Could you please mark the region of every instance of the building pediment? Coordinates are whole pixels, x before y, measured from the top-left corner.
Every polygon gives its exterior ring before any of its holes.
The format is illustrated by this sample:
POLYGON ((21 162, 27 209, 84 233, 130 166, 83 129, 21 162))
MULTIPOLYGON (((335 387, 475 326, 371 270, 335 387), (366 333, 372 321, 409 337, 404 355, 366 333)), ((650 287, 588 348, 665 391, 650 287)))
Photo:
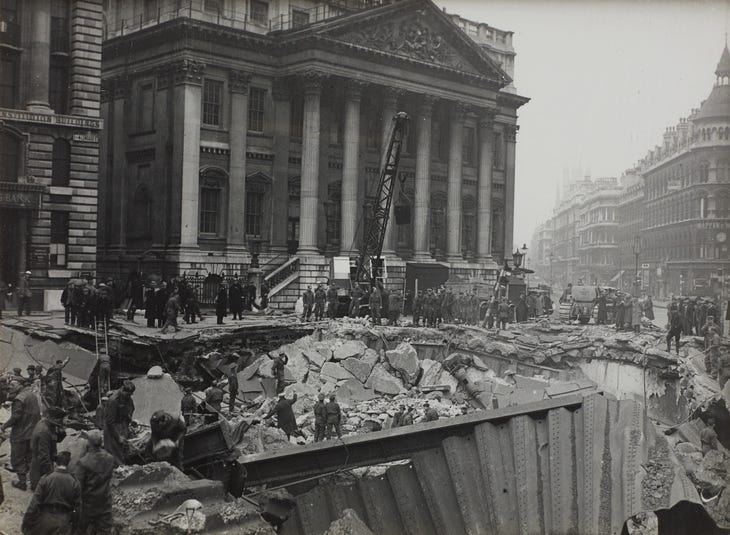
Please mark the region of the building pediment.
POLYGON ((314 31, 317 37, 370 52, 381 57, 386 55, 455 70, 494 81, 503 86, 510 82, 509 76, 472 40, 450 20, 429 0, 405 0, 379 8, 357 13, 318 27, 314 31))

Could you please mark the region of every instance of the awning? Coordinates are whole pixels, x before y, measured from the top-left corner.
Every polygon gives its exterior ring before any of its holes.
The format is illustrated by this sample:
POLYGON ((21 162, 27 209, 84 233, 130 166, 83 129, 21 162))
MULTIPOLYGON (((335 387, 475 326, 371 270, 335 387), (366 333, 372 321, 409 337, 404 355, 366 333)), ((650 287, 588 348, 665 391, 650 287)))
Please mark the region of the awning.
POLYGON ((624 270, 622 270, 618 272, 617 275, 612 278, 609 282, 617 282, 622 276, 624 272, 624 270))

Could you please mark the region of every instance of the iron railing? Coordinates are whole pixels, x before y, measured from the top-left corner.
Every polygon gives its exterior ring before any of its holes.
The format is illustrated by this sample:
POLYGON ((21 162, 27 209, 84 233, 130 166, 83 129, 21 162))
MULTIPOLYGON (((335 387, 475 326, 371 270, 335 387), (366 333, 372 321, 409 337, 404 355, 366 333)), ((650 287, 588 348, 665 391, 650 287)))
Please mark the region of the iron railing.
POLYGON ((272 290, 278 285, 289 277, 299 272, 300 260, 297 256, 291 258, 274 271, 264 277, 270 288, 272 290))

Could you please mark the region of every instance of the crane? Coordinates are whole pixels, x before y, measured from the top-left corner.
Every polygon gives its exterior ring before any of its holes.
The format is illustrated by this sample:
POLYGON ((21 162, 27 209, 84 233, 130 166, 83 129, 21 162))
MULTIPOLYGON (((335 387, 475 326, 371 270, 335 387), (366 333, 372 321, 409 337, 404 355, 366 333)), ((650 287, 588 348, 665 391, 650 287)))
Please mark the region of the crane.
POLYGON ((379 182, 375 199, 372 205, 372 216, 369 224, 365 231, 364 242, 358 259, 355 283, 369 283, 371 287, 375 286, 378 278, 382 277, 382 263, 381 254, 386 231, 389 220, 390 210, 394 194, 402 146, 407 134, 409 118, 405 112, 397 112, 392 121, 388 146, 383 157, 379 182))

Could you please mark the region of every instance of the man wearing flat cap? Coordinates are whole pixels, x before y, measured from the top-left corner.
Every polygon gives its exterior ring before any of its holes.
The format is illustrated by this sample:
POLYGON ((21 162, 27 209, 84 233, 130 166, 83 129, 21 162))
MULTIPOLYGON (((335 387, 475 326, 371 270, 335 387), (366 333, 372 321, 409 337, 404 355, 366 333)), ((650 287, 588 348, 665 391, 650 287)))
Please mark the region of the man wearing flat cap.
POLYGON ((79 533, 84 534, 92 533, 97 534, 111 533, 113 526, 111 491, 111 482, 114 469, 118 464, 114 456, 103 449, 103 434, 97 430, 87 432, 87 450, 78 463, 75 470, 75 476, 81 486, 82 507, 79 522, 79 533))
POLYGON ((46 416, 37 423, 33 431, 31 439, 31 450, 32 456, 30 466, 30 483, 31 491, 35 489, 41 477, 53 471, 53 462, 57 452, 57 445, 60 432, 63 428, 63 420, 65 416, 65 411, 57 407, 50 407, 47 412, 46 416))

